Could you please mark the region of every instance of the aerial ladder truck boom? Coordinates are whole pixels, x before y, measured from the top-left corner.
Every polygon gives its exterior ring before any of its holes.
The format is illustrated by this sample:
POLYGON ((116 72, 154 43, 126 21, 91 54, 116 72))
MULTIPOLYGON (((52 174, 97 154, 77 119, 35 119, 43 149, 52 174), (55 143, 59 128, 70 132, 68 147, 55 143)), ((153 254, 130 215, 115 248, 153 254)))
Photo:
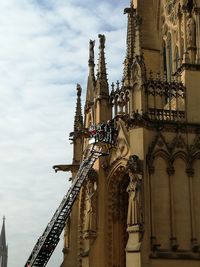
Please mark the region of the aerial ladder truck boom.
POLYGON ((60 240, 60 236, 65 226, 66 221, 69 216, 71 212, 72 207, 89 172, 92 168, 94 163, 100 156, 107 155, 108 148, 106 154, 102 147, 112 146, 114 144, 116 137, 116 131, 114 128, 113 123, 109 122, 106 124, 101 124, 97 126, 93 126, 88 132, 90 138, 89 145, 90 147, 85 157, 80 166, 76 176, 72 184, 67 193, 62 200, 59 206, 44 231, 42 235, 38 240, 35 245, 24 267, 45 267, 60 240))

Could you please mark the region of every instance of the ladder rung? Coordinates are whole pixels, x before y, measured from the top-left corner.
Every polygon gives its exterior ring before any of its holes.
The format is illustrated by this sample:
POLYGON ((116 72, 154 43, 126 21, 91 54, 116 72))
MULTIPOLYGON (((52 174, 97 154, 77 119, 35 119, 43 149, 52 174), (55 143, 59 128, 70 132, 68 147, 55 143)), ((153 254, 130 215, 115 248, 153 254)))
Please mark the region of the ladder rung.
POLYGON ((64 229, 66 220, 71 213, 71 209, 80 191, 81 187, 83 183, 94 163, 102 154, 99 147, 99 151, 95 150, 91 150, 86 158, 81 165, 78 171, 73 183, 68 192, 64 197, 55 213, 54 214, 50 222, 47 226, 42 236, 38 240, 36 244, 33 249, 31 254, 24 267, 30 266, 31 267, 44 267, 47 263, 59 241, 59 237, 63 230, 64 229))

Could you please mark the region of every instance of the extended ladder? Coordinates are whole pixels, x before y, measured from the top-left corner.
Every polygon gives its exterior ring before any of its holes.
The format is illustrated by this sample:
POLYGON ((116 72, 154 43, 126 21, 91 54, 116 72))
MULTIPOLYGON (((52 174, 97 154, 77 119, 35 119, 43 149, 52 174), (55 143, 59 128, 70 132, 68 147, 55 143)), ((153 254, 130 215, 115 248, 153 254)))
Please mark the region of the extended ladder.
POLYGON ((83 161, 71 186, 58 208, 54 214, 51 220, 48 224, 42 236, 38 240, 32 251, 32 252, 27 261, 24 267, 44 267, 47 263, 55 249, 60 239, 60 236, 65 226, 66 221, 69 216, 71 212, 72 207, 80 191, 82 185, 84 181, 92 167, 94 163, 99 157, 103 155, 102 151, 100 146, 92 146, 92 147, 86 157, 83 161))

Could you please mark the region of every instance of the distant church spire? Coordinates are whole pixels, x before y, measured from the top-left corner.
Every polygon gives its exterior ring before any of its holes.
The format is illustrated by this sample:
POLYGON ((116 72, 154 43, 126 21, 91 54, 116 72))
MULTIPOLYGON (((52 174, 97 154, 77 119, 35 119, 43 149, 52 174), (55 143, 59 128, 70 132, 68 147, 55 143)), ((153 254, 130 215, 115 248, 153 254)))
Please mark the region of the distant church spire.
POLYGON ((8 248, 6 244, 6 239, 5 224, 5 217, 3 217, 3 223, 1 231, 0 240, 0 267, 7 267, 7 262, 8 252, 8 248))
POLYGON ((108 86, 107 73, 106 69, 105 54, 105 50, 104 52, 105 46, 105 35, 99 34, 99 57, 98 64, 97 81, 97 93, 101 96, 108 96, 109 94, 108 86))
POLYGON ((82 89, 80 85, 81 84, 77 84, 77 99, 76 108, 74 120, 74 132, 76 132, 80 130, 83 126, 83 118, 82 114, 81 99, 81 95, 82 89))
POLYGON ((136 10, 134 9, 132 1, 130 3, 130 7, 124 9, 124 14, 128 14, 128 18, 127 33, 127 42, 126 40, 127 46, 126 57, 124 63, 124 78, 123 78, 125 85, 129 85, 130 81, 131 71, 131 67, 133 62, 135 45, 135 18, 136 10))

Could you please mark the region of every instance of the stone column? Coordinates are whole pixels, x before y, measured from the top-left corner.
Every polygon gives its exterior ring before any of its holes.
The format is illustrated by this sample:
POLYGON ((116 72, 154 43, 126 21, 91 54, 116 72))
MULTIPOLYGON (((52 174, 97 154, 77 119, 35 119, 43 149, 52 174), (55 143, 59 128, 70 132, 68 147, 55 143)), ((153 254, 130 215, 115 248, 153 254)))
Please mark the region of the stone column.
POLYGON ((152 250, 156 250, 157 246, 156 238, 155 234, 154 221, 154 204, 152 194, 153 189, 152 182, 152 177, 155 170, 153 166, 149 167, 149 178, 150 194, 150 216, 151 232, 151 246, 152 250))
POLYGON ((178 41, 179 57, 179 68, 182 64, 183 56, 182 52, 182 48, 181 35, 181 26, 182 14, 180 9, 178 12, 178 41))
POLYGON ((187 18, 187 50, 189 55, 189 59, 190 63, 194 64, 195 60, 196 60, 195 56, 196 50, 196 38, 195 23, 194 18, 192 14, 188 13, 187 18))
POLYGON ((186 25, 186 21, 187 7, 185 6, 183 6, 183 25, 184 41, 184 48, 183 59, 183 63, 189 63, 189 55, 187 49, 187 32, 186 25))
POLYGON ((170 198, 170 212, 171 232, 171 239, 170 237, 171 245, 171 249, 173 250, 177 250, 178 246, 176 238, 175 223, 174 212, 174 208, 173 185, 173 180, 174 172, 175 172, 173 167, 171 167, 167 169, 167 171, 169 178, 169 182, 170 198))
POLYGON ((200 8, 195 8, 196 24, 196 46, 197 50, 196 55, 196 64, 200 64, 200 8))
POLYGON ((198 251, 199 247, 197 240, 196 233, 195 217, 194 208, 194 203, 193 184, 194 170, 191 168, 186 169, 189 181, 189 192, 190 208, 190 212, 191 230, 191 246, 193 251, 198 251))

